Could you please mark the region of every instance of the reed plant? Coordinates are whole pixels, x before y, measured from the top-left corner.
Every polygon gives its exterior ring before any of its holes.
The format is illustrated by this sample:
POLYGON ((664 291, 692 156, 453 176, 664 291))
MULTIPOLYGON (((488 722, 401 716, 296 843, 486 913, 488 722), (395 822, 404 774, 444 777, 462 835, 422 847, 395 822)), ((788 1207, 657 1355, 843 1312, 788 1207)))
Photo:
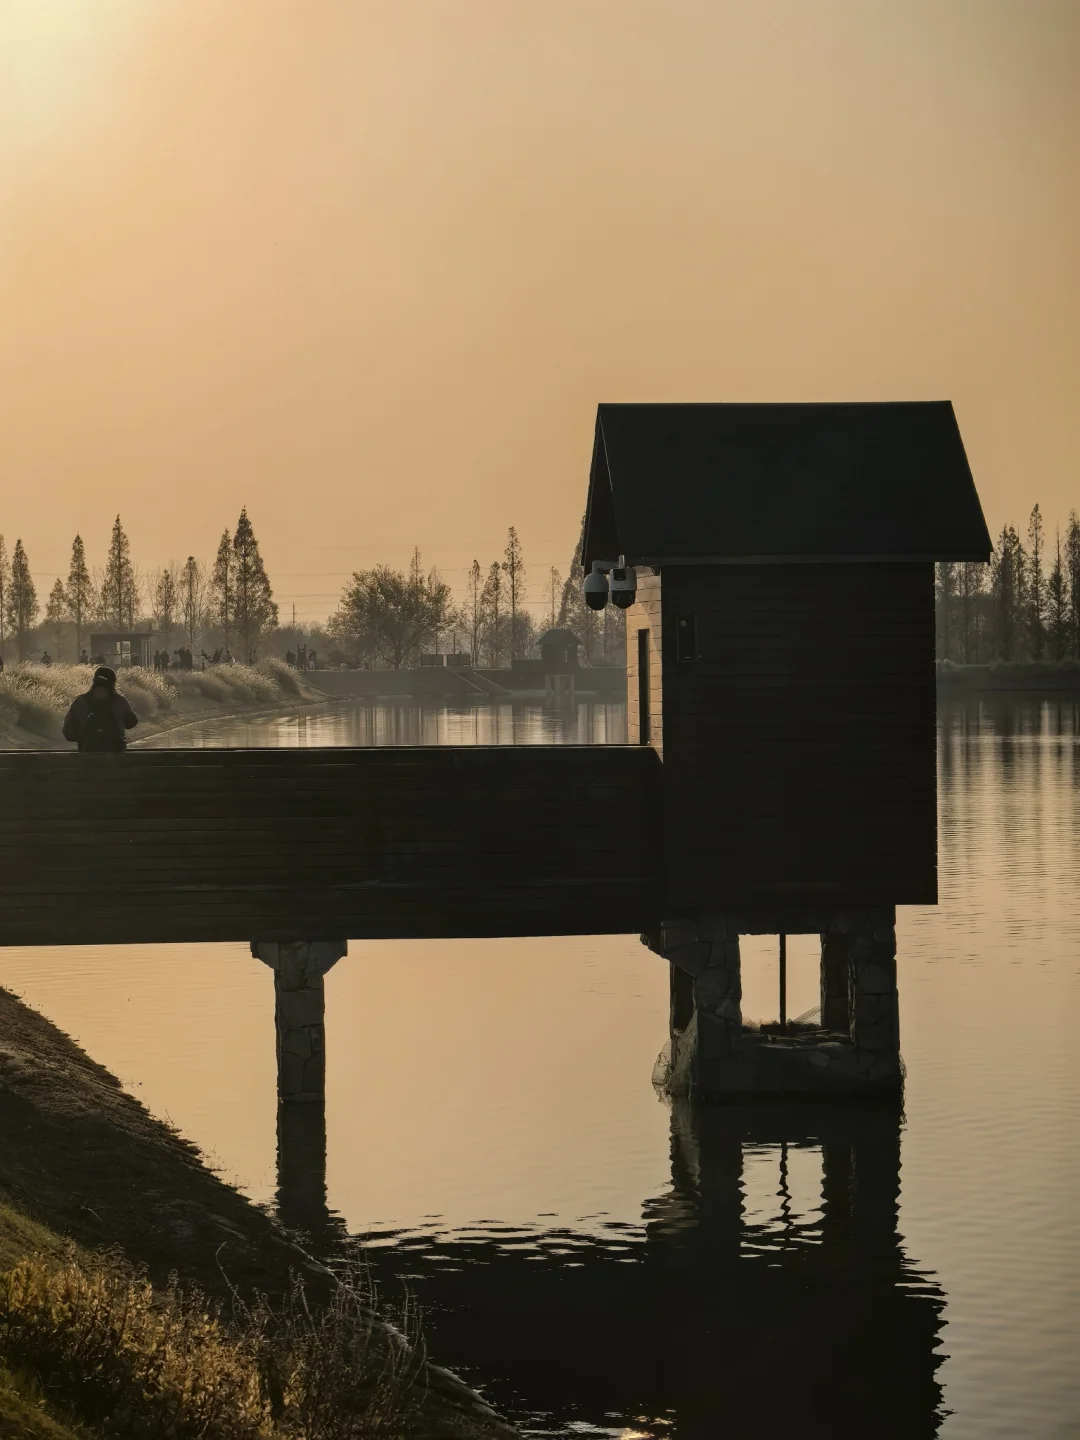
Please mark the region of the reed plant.
MULTIPOLYGON (((142 721, 149 721, 183 701, 207 701, 219 705, 284 704, 314 696, 305 686, 297 672, 281 661, 270 659, 253 666, 236 664, 215 666, 202 670, 157 672, 137 667, 126 668, 119 676, 119 686, 142 721)), ((60 741, 63 718, 75 697, 91 688, 93 673, 92 666, 18 662, 0 674, 0 729, 17 727, 50 740, 60 741)))
POLYGON ((313 1307, 300 1279, 277 1305, 262 1297, 227 1309, 194 1287, 182 1287, 175 1277, 161 1290, 115 1251, 86 1256, 72 1248, 61 1254, 35 1253, 0 1275, 0 1364, 8 1374, 23 1377, 52 1412, 87 1435, 115 1440, 401 1440, 412 1433, 422 1397, 423 1347, 378 1321, 361 1272, 341 1276, 327 1305, 313 1307))

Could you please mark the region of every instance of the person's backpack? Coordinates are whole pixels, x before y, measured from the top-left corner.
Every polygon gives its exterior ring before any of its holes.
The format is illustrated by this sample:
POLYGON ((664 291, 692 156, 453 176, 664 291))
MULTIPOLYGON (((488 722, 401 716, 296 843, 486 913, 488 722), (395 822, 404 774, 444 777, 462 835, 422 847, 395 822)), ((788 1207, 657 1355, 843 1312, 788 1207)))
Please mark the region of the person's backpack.
POLYGON ((124 741, 117 727, 111 696, 107 701, 100 703, 90 702, 89 709, 80 740, 80 749, 90 751, 110 751, 124 748, 124 741))

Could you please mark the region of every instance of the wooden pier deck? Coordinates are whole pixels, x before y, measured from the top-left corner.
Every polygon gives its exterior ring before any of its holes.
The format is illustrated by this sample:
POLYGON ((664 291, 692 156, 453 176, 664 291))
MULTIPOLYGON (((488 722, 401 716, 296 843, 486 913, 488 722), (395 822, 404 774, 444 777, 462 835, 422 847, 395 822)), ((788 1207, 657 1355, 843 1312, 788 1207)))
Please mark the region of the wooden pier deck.
POLYGON ((513 747, 137 750, 117 755, 40 752, 0 752, 0 945, 170 942, 275 939, 488 936, 634 932, 654 921, 658 905, 660 760, 648 747, 513 747))

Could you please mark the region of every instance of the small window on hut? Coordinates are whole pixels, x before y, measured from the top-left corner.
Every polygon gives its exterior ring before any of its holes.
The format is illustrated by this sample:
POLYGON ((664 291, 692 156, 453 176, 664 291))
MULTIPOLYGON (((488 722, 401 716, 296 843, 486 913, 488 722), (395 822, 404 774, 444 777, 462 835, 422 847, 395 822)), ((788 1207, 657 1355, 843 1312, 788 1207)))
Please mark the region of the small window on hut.
POLYGON ((698 658, 696 615, 691 613, 677 614, 676 621, 676 658, 679 663, 687 663, 696 662, 698 658))

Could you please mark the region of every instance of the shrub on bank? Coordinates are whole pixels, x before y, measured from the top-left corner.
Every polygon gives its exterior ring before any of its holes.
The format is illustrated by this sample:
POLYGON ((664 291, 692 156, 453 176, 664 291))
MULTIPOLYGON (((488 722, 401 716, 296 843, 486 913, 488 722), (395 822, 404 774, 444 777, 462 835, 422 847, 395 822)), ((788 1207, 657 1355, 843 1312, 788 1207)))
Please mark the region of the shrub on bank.
POLYGON ((73 1250, 64 1256, 33 1255, 0 1276, 0 1362, 13 1373, 28 1376, 52 1408, 80 1425, 103 1426, 114 1440, 386 1440, 408 1435, 418 1399, 417 1380, 424 1366, 421 1349, 375 1323, 369 1299, 352 1275, 341 1282, 329 1307, 313 1310, 299 1281, 278 1310, 262 1299, 251 1307, 238 1305, 231 1319, 196 1289, 184 1290, 174 1281, 157 1293, 143 1274, 113 1252, 81 1260, 73 1250))
MULTIPOLYGON (((266 660, 255 666, 233 664, 213 667, 204 670, 156 672, 133 666, 122 671, 118 684, 141 720, 149 720, 183 700, 207 700, 214 704, 285 703, 310 695, 297 673, 279 660, 266 660)), ((18 662, 0 675, 0 729, 17 726, 50 740, 60 740, 63 717, 75 697, 90 688, 94 671, 92 666, 18 662)))

